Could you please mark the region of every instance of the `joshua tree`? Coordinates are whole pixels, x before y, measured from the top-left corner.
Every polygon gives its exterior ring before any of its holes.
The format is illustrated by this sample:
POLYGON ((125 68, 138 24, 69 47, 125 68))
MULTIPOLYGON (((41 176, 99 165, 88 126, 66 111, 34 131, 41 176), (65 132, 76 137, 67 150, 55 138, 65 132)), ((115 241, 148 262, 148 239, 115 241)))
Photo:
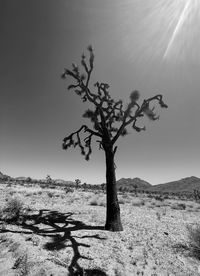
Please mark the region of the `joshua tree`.
POLYGON ((137 184, 135 184, 133 185, 135 196, 137 196, 137 192, 138 188, 137 184))
POLYGON ((32 181, 31 177, 27 177, 26 180, 27 183, 31 183, 32 181))
POLYGON ((162 108, 167 108, 167 105, 163 101, 163 96, 159 94, 143 101, 139 104, 139 91, 133 91, 130 95, 130 100, 127 106, 124 107, 122 100, 114 100, 110 95, 108 90, 110 86, 106 83, 95 82, 94 87, 95 92, 89 87, 92 72, 94 67, 94 53, 92 47, 88 46, 89 56, 87 61, 85 54, 82 54, 81 63, 84 73, 81 73, 80 68, 73 62, 71 70, 65 69, 62 75, 63 80, 69 75, 74 81, 74 83, 68 86, 68 90, 72 90, 79 96, 80 96, 83 102, 87 102, 93 105, 93 110, 89 109, 84 112, 83 117, 91 119, 92 128, 90 128, 86 125, 82 125, 79 129, 63 139, 63 149, 67 149, 71 146, 80 148, 82 154, 88 161, 92 151, 91 142, 93 137, 98 137, 99 148, 105 152, 106 166, 106 199, 107 205, 105 229, 112 231, 122 231, 123 229, 120 217, 120 209, 117 197, 117 192, 115 170, 115 164, 114 159, 117 149, 116 143, 119 137, 127 135, 127 127, 131 125, 133 129, 138 132, 145 130, 145 127, 141 127, 136 124, 138 120, 145 115, 152 120, 156 120, 160 118, 154 113, 154 107, 151 107, 152 103, 157 101, 162 108), (85 133, 85 138, 81 137, 81 132, 85 133))
POLYGON ((52 179, 49 174, 48 176, 47 174, 46 179, 47 183, 50 184, 52 183, 52 179))
POLYGON ((199 201, 200 199, 200 191, 195 189, 193 191, 193 196, 194 194, 195 201, 199 201))
POLYGON ((75 179, 76 187, 77 189, 79 185, 81 182, 81 180, 79 179, 75 179))

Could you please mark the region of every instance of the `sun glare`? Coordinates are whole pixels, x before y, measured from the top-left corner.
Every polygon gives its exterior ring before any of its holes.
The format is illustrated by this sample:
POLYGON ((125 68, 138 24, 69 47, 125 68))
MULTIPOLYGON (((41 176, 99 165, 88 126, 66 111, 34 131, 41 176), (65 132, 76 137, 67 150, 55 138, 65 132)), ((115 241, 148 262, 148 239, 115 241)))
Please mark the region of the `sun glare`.
MULTIPOLYGON (((192 23, 194 24, 191 28, 187 28, 187 24, 191 22, 195 17, 196 12, 199 13, 200 4, 199 0, 186 0, 185 3, 183 10, 180 15, 177 19, 177 23, 173 31, 172 35, 170 39, 163 57, 165 60, 170 54, 170 50, 174 47, 172 46, 176 47, 176 39, 180 32, 180 38, 178 38, 183 40, 184 43, 184 36, 181 38, 181 32, 183 28, 183 36, 184 34, 184 25, 188 32, 192 32, 194 31, 192 28, 196 29, 194 28, 198 27, 196 26, 195 25, 198 21, 192 23)), ((199 28, 200 28, 200 26, 198 26, 199 28)))
POLYGON ((140 58, 158 58, 164 61, 179 61, 183 60, 196 61, 194 62, 200 61, 200 40, 199 36, 200 22, 200 0, 147 0, 143 1, 137 0, 126 0, 118 5, 117 20, 117 32, 120 34, 123 47, 131 59, 140 58))

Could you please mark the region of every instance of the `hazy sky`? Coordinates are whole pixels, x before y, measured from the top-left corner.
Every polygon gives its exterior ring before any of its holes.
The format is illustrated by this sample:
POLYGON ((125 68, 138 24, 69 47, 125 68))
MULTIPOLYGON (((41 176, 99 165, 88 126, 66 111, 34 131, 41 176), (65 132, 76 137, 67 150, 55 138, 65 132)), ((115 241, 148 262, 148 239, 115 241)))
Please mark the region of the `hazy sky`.
POLYGON ((194 0, 192 6, 185 8, 186 0, 179 1, 165 0, 47 0, 0 0, 0 166, 0 171, 11 176, 29 176, 35 178, 45 178, 48 173, 54 178, 62 178, 70 181, 78 178, 87 183, 105 183, 105 171, 104 152, 98 150, 94 143, 94 150, 89 162, 85 161, 78 149, 62 150, 62 139, 88 121, 81 117, 88 104, 82 102, 79 97, 66 89, 70 82, 61 80, 60 76, 64 67, 70 68, 72 62, 79 63, 81 54, 90 43, 95 48, 95 68, 91 84, 96 81, 109 82, 110 92, 113 97, 122 99, 127 103, 130 92, 135 89, 140 91, 142 99, 161 92, 170 109, 158 110, 161 119, 153 123, 146 119, 140 121, 140 125, 146 124, 147 131, 137 133, 131 130, 129 135, 118 140, 118 151, 116 155, 117 179, 124 177, 139 177, 153 184, 157 184, 193 175, 200 177, 200 146, 200 43, 199 39, 200 21, 200 3, 194 0))

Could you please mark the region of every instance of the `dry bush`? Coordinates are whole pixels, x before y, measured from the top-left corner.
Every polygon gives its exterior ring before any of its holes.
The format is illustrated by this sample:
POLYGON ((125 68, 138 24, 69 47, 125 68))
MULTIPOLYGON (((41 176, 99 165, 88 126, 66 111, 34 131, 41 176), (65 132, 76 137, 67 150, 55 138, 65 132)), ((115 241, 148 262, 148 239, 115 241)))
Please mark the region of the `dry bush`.
POLYGON ((132 201, 132 205, 135 206, 139 206, 137 207, 144 206, 145 205, 145 201, 141 199, 136 199, 132 201))
POLYGON ((5 206, 0 210, 0 219, 4 221, 8 221, 17 222, 24 216, 26 211, 23 203, 19 198, 15 197, 16 198, 12 198, 7 201, 5 206))
POLYGON ((101 199, 99 199, 98 204, 98 206, 101 206, 106 207, 106 203, 105 200, 101 199))
POLYGON ((93 197, 89 200, 89 204, 93 206, 101 206, 105 207, 106 205, 105 200, 100 197, 95 196, 93 197))
POLYGON ((9 194, 11 196, 15 195, 13 194, 17 192, 15 191, 10 191, 9 194))
POLYGON ((97 206, 98 205, 98 201, 96 197, 95 198, 91 198, 91 201, 90 199, 89 204, 93 206, 97 206))
POLYGON ((163 196, 159 195, 156 195, 154 196, 155 200, 162 201, 164 200, 163 196))
POLYGON ((33 195, 33 193, 31 192, 28 193, 27 192, 25 196, 28 197, 33 195))
POLYGON ((184 203, 176 203, 172 205, 171 208, 177 210, 185 210, 186 208, 186 204, 184 203))
POLYGON ((48 197, 52 198, 54 195, 52 192, 47 192, 48 197))
POLYGON ((70 188, 71 187, 67 187, 64 189, 66 193, 70 193, 74 192, 74 189, 70 188))
POLYGON ((118 201, 119 204, 125 204, 125 200, 122 198, 121 197, 118 201))
POLYGON ((17 270, 16 276, 17 275, 24 276, 28 275, 29 271, 28 262, 28 257, 27 253, 24 253, 18 257, 15 261, 14 265, 13 265, 12 269, 17 270))
POLYGON ((97 200, 93 199, 95 200, 92 200, 90 201, 90 205, 94 206, 98 206, 98 204, 97 200))
POLYGON ((160 212, 156 212, 156 216, 159 221, 161 220, 161 213, 160 212))
POLYGON ((190 226, 187 226, 188 234, 189 244, 189 248, 193 256, 197 258, 198 259, 200 259, 200 225, 198 225, 194 227, 190 226))
POLYGON ((194 204, 187 204, 187 207, 192 209, 193 208, 195 207, 194 204))

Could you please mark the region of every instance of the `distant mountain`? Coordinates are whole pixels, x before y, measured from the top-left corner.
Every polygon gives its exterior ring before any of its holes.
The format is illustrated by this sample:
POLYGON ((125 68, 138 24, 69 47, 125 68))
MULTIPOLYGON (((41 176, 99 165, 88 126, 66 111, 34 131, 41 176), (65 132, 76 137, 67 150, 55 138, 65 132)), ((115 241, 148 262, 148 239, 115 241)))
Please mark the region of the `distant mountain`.
POLYGON ((193 192, 194 189, 199 190, 200 190, 200 178, 194 177, 196 176, 192 176, 190 177, 184 178, 177 181, 174 181, 162 184, 155 185, 148 188, 149 191, 164 192, 176 192, 174 193, 181 192, 193 192))
POLYGON ((16 177, 15 180, 20 181, 26 181, 27 179, 27 177, 16 177))
POLYGON ((73 184, 74 183, 75 185, 75 182, 71 181, 67 181, 62 179, 57 179, 53 180, 55 184, 61 184, 66 185, 73 184))
POLYGON ((0 179, 4 178, 4 176, 0 171, 0 179))
POLYGON ((1 172, 0 173, 0 180, 12 179, 11 178, 11 177, 6 175, 1 172))
MULTIPOLYGON (((193 192, 193 190, 199 190, 200 192, 200 178, 194 176, 188 177, 179 180, 161 184, 155 185, 151 185, 150 183, 143 180, 139 178, 122 178, 117 181, 117 186, 118 190, 127 191, 135 191, 135 187, 137 186, 137 190, 142 190, 152 192, 158 192, 163 193, 161 192, 167 193, 165 192, 174 193, 181 193, 185 192, 186 193, 190 192, 189 193, 193 192)), ((22 181, 24 182, 28 180, 30 178, 24 177, 19 177, 13 178, 0 172, 0 180, 18 181, 22 181)), ((74 184, 75 186, 75 182, 71 181, 67 181, 62 179, 55 179, 52 184, 69 185, 74 184)), ((39 181, 46 183, 46 179, 42 180, 39 181)), ((31 182, 34 182, 33 178, 31 182)), ((40 180, 36 180, 36 182, 38 181, 40 180)), ((90 186, 92 185, 87 184, 90 186)), ((91 186, 94 187, 94 185, 91 186)))
POLYGON ((134 179, 128 178, 122 178, 117 181, 117 185, 118 189, 133 191, 135 190, 135 186, 137 186, 137 189, 140 190, 145 190, 153 186, 149 183, 139 178, 132 178, 134 179))

